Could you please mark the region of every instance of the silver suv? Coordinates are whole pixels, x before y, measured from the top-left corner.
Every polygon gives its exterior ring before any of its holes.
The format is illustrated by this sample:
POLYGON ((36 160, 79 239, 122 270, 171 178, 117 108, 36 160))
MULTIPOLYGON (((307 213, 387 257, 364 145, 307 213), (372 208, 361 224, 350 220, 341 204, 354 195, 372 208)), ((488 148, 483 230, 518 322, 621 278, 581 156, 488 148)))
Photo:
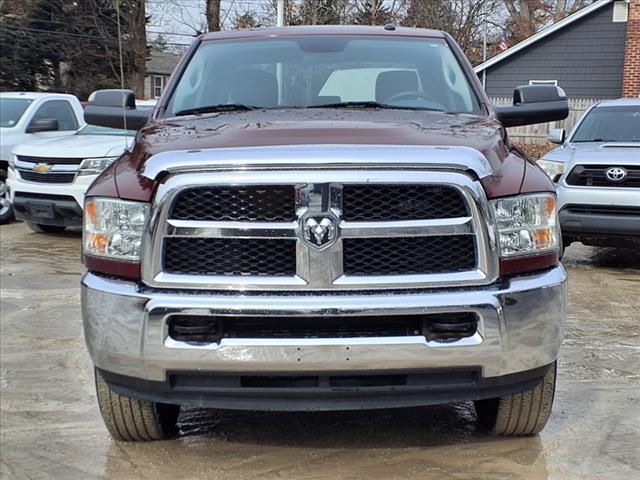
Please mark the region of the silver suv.
POLYGON ((549 134, 549 140, 560 145, 542 158, 538 163, 556 183, 560 223, 565 247, 575 241, 594 246, 634 247, 640 243, 640 99, 621 99, 599 102, 586 111, 566 139, 564 129, 552 129, 549 134))

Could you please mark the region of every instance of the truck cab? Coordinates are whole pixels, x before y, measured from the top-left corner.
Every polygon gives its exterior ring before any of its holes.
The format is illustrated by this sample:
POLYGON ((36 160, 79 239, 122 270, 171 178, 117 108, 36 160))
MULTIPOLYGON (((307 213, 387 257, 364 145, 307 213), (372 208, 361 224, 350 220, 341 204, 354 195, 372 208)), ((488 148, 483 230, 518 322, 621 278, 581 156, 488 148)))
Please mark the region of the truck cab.
POLYGON ((569 109, 563 91, 553 86, 516 87, 513 106, 493 107, 468 62, 451 36, 439 31, 404 28, 331 26, 269 29, 213 33, 199 37, 181 61, 150 119, 137 110, 131 91, 98 91, 84 112, 89 123, 118 128, 140 128, 134 146, 95 180, 85 199, 82 295, 84 335, 95 369, 97 393, 103 419, 114 438, 133 442, 172 436, 181 404, 227 409, 294 411, 412 407, 458 401, 474 401, 479 421, 497 435, 532 435, 542 430, 550 415, 566 309, 566 275, 559 261, 560 242, 554 186, 543 170, 509 142, 505 127, 566 118, 569 109))

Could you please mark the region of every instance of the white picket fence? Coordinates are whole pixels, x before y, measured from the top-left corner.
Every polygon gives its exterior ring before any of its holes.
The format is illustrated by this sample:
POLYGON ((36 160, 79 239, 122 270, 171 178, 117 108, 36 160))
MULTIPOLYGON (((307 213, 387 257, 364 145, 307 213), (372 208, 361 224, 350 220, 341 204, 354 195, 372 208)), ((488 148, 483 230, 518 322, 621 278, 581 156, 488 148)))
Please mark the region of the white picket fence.
MULTIPOLYGON (((509 136, 512 141, 527 144, 546 144, 548 131, 552 128, 565 128, 567 131, 571 129, 586 109, 599 100, 595 99, 569 99, 569 105, 570 111, 567 119, 560 121, 509 128, 508 131, 509 136)), ((512 97, 491 97, 491 101, 496 105, 508 105, 512 103, 512 97)))

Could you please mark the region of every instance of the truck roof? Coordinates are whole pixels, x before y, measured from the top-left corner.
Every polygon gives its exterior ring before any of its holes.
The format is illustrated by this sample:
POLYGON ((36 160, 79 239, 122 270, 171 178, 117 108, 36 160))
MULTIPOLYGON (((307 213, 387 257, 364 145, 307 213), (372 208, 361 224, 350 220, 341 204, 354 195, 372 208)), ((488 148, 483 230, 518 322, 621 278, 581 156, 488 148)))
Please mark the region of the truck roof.
POLYGON ((21 98, 29 100, 33 100, 44 97, 53 98, 65 98, 67 99, 72 98, 77 99, 74 95, 58 93, 42 92, 1 92, 0 96, 4 98, 21 98))
POLYGON ((640 98, 621 98, 619 99, 609 100, 605 100, 598 103, 594 108, 603 107, 626 106, 640 106, 640 98))
POLYGON ((369 35, 412 37, 444 38, 444 32, 437 30, 393 26, 393 28, 381 26, 328 25, 321 26, 300 26, 278 27, 248 29, 224 31, 207 33, 202 36, 202 40, 214 40, 240 38, 260 38, 278 36, 334 35, 369 35))

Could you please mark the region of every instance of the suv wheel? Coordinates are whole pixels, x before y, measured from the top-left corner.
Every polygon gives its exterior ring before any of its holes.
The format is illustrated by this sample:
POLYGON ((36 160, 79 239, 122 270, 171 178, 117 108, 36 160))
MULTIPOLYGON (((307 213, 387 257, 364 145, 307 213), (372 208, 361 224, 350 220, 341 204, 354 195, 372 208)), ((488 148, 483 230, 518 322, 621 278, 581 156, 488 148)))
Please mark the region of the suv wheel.
POLYGON ((479 421, 495 435, 514 435, 519 436, 534 435, 540 432, 546 424, 550 416, 555 390, 557 362, 548 370, 541 382, 533 389, 520 393, 492 399, 474 401, 475 407, 479 421))
POLYGON ((25 222, 30 229, 34 232, 39 233, 60 233, 65 231, 66 227, 64 226, 47 225, 30 222, 25 222))
POLYGON ((120 441, 150 441, 167 439, 175 435, 177 431, 176 424, 180 409, 179 405, 169 405, 145 400, 141 400, 121 395, 112 390, 96 370, 95 379, 97 396, 101 414, 106 427, 113 438, 120 441))
POLYGON ((9 199, 8 190, 6 182, 7 177, 7 173, 4 169, 0 169, 0 224, 5 224, 12 220, 13 216, 13 211, 11 203, 9 199))

